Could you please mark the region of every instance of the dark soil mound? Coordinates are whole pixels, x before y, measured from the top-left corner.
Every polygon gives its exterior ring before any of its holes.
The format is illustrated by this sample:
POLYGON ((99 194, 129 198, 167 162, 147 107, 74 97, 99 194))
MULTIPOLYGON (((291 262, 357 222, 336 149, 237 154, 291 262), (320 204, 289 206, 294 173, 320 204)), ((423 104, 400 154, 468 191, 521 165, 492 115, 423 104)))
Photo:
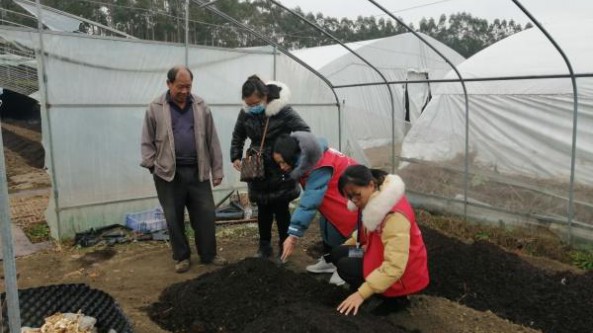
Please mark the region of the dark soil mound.
POLYGON ((265 316, 249 323, 243 330, 243 332, 287 332, 295 333, 306 332, 391 332, 397 333, 406 331, 400 328, 395 327, 387 319, 374 316, 364 312, 361 312, 355 316, 350 315, 346 316, 340 314, 335 310, 335 306, 329 307, 314 302, 302 301, 298 301, 286 306, 277 307, 272 310, 265 316))
POLYGON ((428 251, 431 282, 425 293, 448 298, 478 310, 489 310, 501 317, 522 325, 556 333, 571 332, 580 333, 593 331, 593 272, 581 275, 568 272, 550 273, 532 266, 513 253, 506 252, 493 244, 482 241, 469 245, 428 228, 423 228, 423 235, 428 251))
POLYGON ((246 259, 238 263, 204 275, 192 280, 172 285, 163 291, 158 302, 148 308, 149 317, 165 329, 177 332, 362 332, 391 332, 396 333, 405 331, 394 326, 388 319, 374 316, 364 311, 355 316, 343 316, 336 311, 336 307, 349 293, 346 289, 332 286, 309 275, 296 273, 276 266, 269 261, 254 259, 246 259))

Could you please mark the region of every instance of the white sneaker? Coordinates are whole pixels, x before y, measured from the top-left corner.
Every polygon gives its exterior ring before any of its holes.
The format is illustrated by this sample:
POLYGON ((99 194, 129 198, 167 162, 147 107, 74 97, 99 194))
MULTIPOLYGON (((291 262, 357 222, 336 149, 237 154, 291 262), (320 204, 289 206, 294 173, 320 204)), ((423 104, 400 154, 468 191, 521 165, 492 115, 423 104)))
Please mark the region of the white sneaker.
POLYGON ((316 264, 310 265, 306 267, 306 271, 313 273, 333 273, 336 271, 336 267, 331 263, 326 262, 324 257, 322 255, 316 264))
POLYGON ((341 285, 345 284, 345 282, 339 275, 337 271, 335 271, 332 275, 329 281, 330 284, 333 284, 337 286, 341 286, 341 285))

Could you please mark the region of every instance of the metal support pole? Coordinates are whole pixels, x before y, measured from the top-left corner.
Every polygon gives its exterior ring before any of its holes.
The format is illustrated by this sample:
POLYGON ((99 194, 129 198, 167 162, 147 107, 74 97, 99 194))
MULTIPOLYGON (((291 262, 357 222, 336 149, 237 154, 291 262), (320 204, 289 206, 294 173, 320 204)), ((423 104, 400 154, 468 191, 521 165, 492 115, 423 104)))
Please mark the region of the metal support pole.
POLYGON ((277 80, 277 49, 274 45, 273 48, 273 80, 277 80))
MULTIPOLYGON (((0 236, 2 241, 4 276, 7 304, 7 308, 10 332, 13 333, 19 333, 21 330, 20 308, 18 294, 17 278, 15 261, 13 249, 13 244, 10 215, 10 209, 6 173, 2 135, 0 130, 0 236)), ((0 303, 0 312, 4 304, 0 303)))
MULTIPOLYGON (((464 79, 465 82, 483 82, 492 81, 527 80, 550 79, 555 79, 570 78, 573 76, 569 74, 552 74, 550 75, 533 75, 513 76, 491 77, 469 78, 464 79)), ((413 84, 436 83, 450 83, 459 82, 459 79, 426 79, 424 80, 398 80, 388 81, 389 84, 413 84)), ((352 87, 383 85, 385 82, 371 82, 369 83, 349 84, 337 85, 333 85, 337 89, 352 87)), ((575 73, 574 78, 593 78, 593 73, 575 73)))
POLYGON ((394 15, 385 8, 373 0, 367 0, 388 15, 397 22, 403 26, 437 54, 450 65, 458 77, 463 90, 465 101, 465 116, 466 120, 465 133, 465 140, 464 179, 464 218, 467 219, 467 199, 469 184, 469 180, 468 176, 469 172, 469 104, 467 91, 464 79, 461 75, 456 66, 444 55, 417 32, 409 27, 408 25, 399 18, 394 15))
POLYGON ((220 0, 210 0, 210 1, 199 6, 201 8, 212 5, 218 1, 220 0))
POLYGON ((185 66, 188 67, 189 65, 189 54, 188 56, 189 50, 189 0, 185 0, 185 66))
POLYGON ((305 17, 295 11, 288 8, 277 1, 273 0, 268 0, 272 3, 287 11, 312 27, 318 31, 319 31, 343 47, 362 61, 374 71, 376 72, 383 81, 389 93, 391 106, 391 118, 392 140, 392 165, 391 172, 395 173, 395 103, 392 89, 383 73, 366 59, 340 40, 314 23, 310 21, 305 17))
POLYGON ((200 0, 191 0, 196 4, 205 8, 216 14, 244 30, 261 39, 269 44, 273 46, 278 50, 292 59, 307 69, 322 80, 331 90, 334 96, 339 113, 340 111, 340 103, 338 97, 336 93, 333 85, 325 76, 297 57, 285 48, 281 46, 270 38, 267 37, 244 24, 238 21, 225 13, 217 9, 212 6, 207 6, 211 3, 204 2, 200 0))
POLYGON ((343 100, 343 103, 339 103, 338 106, 338 124, 339 122, 338 131, 338 150, 343 153, 342 146, 342 136, 343 128, 345 121, 342 116, 342 111, 345 104, 345 100, 343 100))
POLYGON ((38 57, 38 77, 40 92, 41 112, 43 112, 47 121, 47 130, 48 146, 45 153, 49 150, 50 168, 50 172, 52 180, 52 188, 54 199, 54 206, 56 217, 57 238, 61 239, 60 213, 59 200, 59 195, 54 155, 53 142, 51 128, 51 114, 49 111, 50 105, 48 99, 47 82, 47 78, 45 70, 45 53, 43 39, 43 32, 42 13, 40 0, 36 0, 38 15, 38 26, 39 48, 36 52, 36 56, 38 57))
MULTIPOLYGON (((73 14, 50 7, 41 4, 39 9, 38 7, 38 13, 37 20, 43 22, 42 18, 39 13, 41 9, 51 13, 57 14, 60 16, 64 16, 79 21, 87 23, 99 30, 101 29, 107 31, 108 31, 120 36, 131 39, 138 39, 131 35, 127 34, 122 31, 117 30, 113 28, 102 24, 95 21, 90 20, 80 16, 73 15, 73 14)), ((33 5, 34 2, 29 0, 20 0, 29 5, 33 5)), ((37 4, 37 0, 35 1, 37 4)))
POLYGON ((567 66, 570 75, 573 91, 573 120, 572 139, 571 158, 569 188, 569 194, 568 192, 569 199, 567 213, 569 235, 569 243, 572 244, 573 240, 572 225, 574 214, 574 184, 576 161, 577 128, 578 120, 578 99, 576 77, 570 61, 560 46, 556 42, 554 39, 540 23, 535 18, 518 0, 512 0, 529 18, 547 38, 553 45, 562 57, 567 66))

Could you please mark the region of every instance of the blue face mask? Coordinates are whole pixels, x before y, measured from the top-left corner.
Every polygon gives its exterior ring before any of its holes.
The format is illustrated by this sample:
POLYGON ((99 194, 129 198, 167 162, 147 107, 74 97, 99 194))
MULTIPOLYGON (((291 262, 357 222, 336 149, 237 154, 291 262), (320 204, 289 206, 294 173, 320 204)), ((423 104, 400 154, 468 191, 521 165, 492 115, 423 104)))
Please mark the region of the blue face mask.
POLYGON ((258 105, 247 107, 247 111, 252 114, 260 114, 264 112, 265 108, 266 107, 262 104, 258 104, 258 105))

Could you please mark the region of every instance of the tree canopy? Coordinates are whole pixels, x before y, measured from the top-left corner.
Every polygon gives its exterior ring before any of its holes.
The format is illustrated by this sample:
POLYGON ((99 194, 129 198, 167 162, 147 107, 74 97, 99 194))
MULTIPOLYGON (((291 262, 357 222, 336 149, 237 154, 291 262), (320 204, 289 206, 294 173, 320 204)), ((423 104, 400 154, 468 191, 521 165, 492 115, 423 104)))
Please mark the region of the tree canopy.
MULTIPOLYGON (((43 0, 42 4, 94 21, 142 39, 173 42, 185 42, 185 0, 43 0)), ((300 18, 265 0, 221 0, 216 2, 215 6, 227 14, 273 40, 280 45, 289 49, 296 49, 336 43, 331 38, 318 31, 300 18)), ((415 30, 435 38, 467 57, 492 44, 523 29, 523 27, 512 20, 496 20, 490 22, 463 12, 447 16, 443 14, 438 18, 422 18, 418 27, 408 24, 415 30)), ((265 45, 265 42, 253 36, 208 10, 190 1, 188 39, 191 44, 196 44, 226 47, 245 47, 265 45)), ((377 18, 373 16, 359 16, 355 19, 340 18, 325 16, 321 13, 305 13, 298 7, 294 9, 298 15, 327 31, 342 42, 350 42, 387 37, 406 32, 406 28, 390 18, 377 18)), ((7 22, 36 27, 36 22, 18 13, 26 13, 11 0, 0 0, 2 25, 7 22)), ((82 24, 78 32, 99 35, 108 33, 88 24, 82 24)), ((532 27, 529 23, 524 28, 532 27)))

